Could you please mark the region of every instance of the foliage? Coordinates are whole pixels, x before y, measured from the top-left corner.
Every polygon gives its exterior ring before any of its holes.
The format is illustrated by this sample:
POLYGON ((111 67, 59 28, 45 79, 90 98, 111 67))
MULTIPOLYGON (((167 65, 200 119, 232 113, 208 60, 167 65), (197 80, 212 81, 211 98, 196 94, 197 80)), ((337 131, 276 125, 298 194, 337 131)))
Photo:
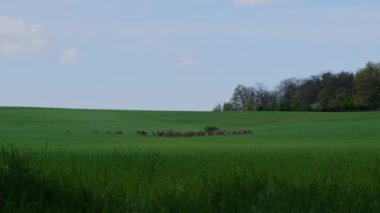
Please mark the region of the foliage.
POLYGON ((214 107, 213 111, 216 112, 221 112, 223 109, 221 105, 222 104, 218 104, 218 105, 214 107))
POLYGON ((365 110, 375 110, 380 108, 380 63, 377 64, 369 62, 365 68, 361 69, 355 74, 348 72, 333 73, 327 72, 304 79, 291 78, 282 81, 275 91, 268 91, 263 84, 257 84, 256 87, 247 87, 243 85, 238 85, 235 90, 229 103, 226 103, 223 111, 270 111, 274 110, 285 111, 342 111, 365 110), (227 106, 232 105, 233 110, 227 106))
POLYGON ((380 108, 380 63, 373 63, 369 62, 366 67, 358 71, 355 76, 355 88, 356 92, 355 97, 355 102, 356 106, 362 109, 376 109, 380 108))
POLYGON ((254 109, 254 102, 253 97, 249 97, 246 103, 245 104, 245 105, 243 109, 243 111, 253 111, 254 109))
POLYGON ((233 104, 232 104, 228 102, 227 102, 223 104, 223 111, 229 112, 227 111, 234 111, 234 108, 233 104))
POLYGON ((234 111, 241 111, 246 107, 244 106, 248 103, 249 99, 253 97, 254 93, 254 92, 253 88, 249 87, 246 87, 242 85, 238 85, 235 89, 232 97, 230 103, 232 104, 234 111))

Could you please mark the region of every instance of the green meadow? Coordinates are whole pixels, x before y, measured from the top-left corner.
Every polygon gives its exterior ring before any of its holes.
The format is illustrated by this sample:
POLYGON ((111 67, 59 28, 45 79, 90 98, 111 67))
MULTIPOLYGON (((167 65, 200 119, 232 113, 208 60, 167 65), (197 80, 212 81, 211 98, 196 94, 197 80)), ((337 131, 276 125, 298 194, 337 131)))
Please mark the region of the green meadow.
POLYGON ((0 212, 380 212, 380 112, 347 112, 343 113, 291 112, 176 112, 52 109, 32 108, 4 108, 0 109, 0 195, 0 212), (251 135, 180 138, 160 138, 152 136, 151 131, 173 129, 178 131, 201 130, 207 126, 215 126, 229 130, 245 128, 253 130, 251 135), (150 136, 138 136, 135 130, 146 130, 150 136), (106 134, 121 130, 123 135, 106 134))

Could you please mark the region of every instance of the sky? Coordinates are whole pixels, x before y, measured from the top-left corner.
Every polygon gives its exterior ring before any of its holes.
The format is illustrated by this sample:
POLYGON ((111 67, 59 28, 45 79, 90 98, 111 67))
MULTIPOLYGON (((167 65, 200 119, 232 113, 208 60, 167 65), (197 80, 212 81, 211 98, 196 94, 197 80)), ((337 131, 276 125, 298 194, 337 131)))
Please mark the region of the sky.
POLYGON ((229 100, 235 87, 239 84, 253 86, 257 83, 262 83, 273 90, 282 80, 293 77, 303 78, 326 71, 356 71, 369 61, 380 62, 380 1, 366 0, 224 0, 193 0, 189 1, 169 0, 59 0, 55 1, 49 0, 2 0, 0 10, 0 106, 26 106, 72 108, 150 110, 209 111, 217 104, 229 100))

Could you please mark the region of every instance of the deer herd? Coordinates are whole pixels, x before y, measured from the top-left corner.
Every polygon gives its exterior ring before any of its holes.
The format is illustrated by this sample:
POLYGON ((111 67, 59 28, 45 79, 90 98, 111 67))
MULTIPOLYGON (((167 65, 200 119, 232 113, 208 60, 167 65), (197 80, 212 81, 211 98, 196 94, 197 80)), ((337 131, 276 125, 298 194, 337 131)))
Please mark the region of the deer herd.
MULTIPOLYGON (((217 136, 238 135, 247 135, 252 134, 252 131, 248 129, 230 130, 222 130, 216 127, 207 127, 203 129, 205 130, 197 131, 174 131, 173 129, 169 130, 157 130, 152 132, 151 135, 157 137, 168 137, 172 138, 185 137, 194 137, 213 136, 217 136)), ((119 130, 115 131, 107 130, 109 131, 105 131, 105 134, 110 135, 123 135, 123 131, 119 130)), ((149 134, 147 131, 143 130, 138 130, 137 129, 136 134, 142 136, 148 136, 149 134)), ((95 134, 99 134, 102 132, 98 130, 94 130, 93 133, 95 134)), ((68 130, 67 129, 66 134, 70 134, 72 132, 68 130)))
MULTIPOLYGON (((217 128, 211 129, 209 129, 205 128, 205 130, 199 131, 183 131, 185 132, 176 131, 172 130, 174 129, 163 131, 158 130, 154 132, 152 132, 152 135, 158 137, 169 137, 173 138, 184 137, 194 137, 213 136, 217 136, 238 135, 247 135, 252 134, 252 131, 248 129, 243 129, 235 130, 229 131, 231 130, 221 130, 217 128)), ((143 136, 147 136, 149 132, 141 130, 140 130, 135 132, 138 133, 136 134, 143 136)))

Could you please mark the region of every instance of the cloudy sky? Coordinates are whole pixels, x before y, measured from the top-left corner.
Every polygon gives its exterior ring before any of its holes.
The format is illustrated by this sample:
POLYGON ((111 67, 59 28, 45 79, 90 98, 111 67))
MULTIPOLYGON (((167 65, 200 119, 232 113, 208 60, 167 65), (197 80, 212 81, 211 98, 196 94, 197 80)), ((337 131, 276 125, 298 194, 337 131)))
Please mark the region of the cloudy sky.
POLYGON ((282 80, 291 77, 305 77, 325 71, 354 71, 369 61, 380 62, 380 1, 366 0, 321 0, 317 1, 305 0, 193 0, 189 1, 169 0, 64 0, 60 1, 44 0, 23 1, 19 0, 2 0, 0 10, 0 106, 29 106, 85 108, 176 110, 209 110, 218 103, 229 99, 236 84, 252 85, 261 81, 271 90, 282 80))

